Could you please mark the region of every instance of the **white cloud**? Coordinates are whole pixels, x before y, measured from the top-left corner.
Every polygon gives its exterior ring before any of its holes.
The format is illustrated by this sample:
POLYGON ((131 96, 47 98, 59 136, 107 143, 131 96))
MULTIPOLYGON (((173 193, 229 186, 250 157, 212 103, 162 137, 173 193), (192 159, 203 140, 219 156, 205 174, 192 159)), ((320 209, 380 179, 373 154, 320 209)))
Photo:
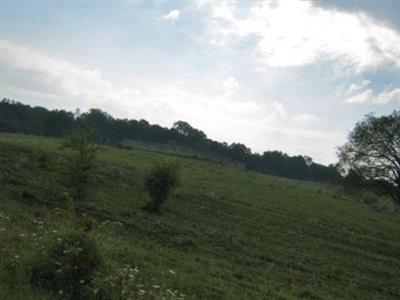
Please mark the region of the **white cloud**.
POLYGON ((171 21, 171 22, 175 21, 179 18, 180 14, 180 11, 176 9, 177 10, 172 10, 167 14, 162 16, 161 19, 165 21, 171 21))
POLYGON ((207 2, 207 0, 195 0, 191 1, 191 2, 196 9, 201 9, 207 2))
POLYGON ((212 30, 212 43, 223 44, 242 37, 253 36, 257 41, 256 51, 261 64, 271 67, 281 67, 302 66, 324 60, 333 60, 339 68, 345 69, 349 68, 356 73, 385 66, 400 66, 400 34, 394 30, 382 24, 362 13, 349 13, 337 10, 330 10, 314 6, 310 1, 288 1, 282 0, 272 2, 268 1, 255 4, 249 9, 248 14, 242 14, 240 18, 235 11, 235 2, 226 2, 211 4, 211 16, 216 22, 212 30))
POLYGON ((299 115, 293 117, 295 118, 293 118, 295 122, 304 123, 308 123, 316 121, 318 119, 315 115, 311 114, 301 114, 299 115))
POLYGON ((368 102, 371 98, 373 96, 373 92, 371 89, 367 89, 354 95, 350 97, 345 101, 348 103, 361 103, 368 102))
POLYGON ((217 19, 221 19, 234 22, 235 20, 234 13, 235 15, 236 8, 235 6, 228 2, 221 1, 218 5, 213 6, 212 11, 212 17, 217 19))
POLYGON ((233 94, 238 87, 239 87, 239 83, 238 82, 235 78, 231 77, 227 77, 222 83, 222 85, 224 92, 228 95, 229 95, 233 94))
POLYGON ((371 89, 366 89, 355 94, 350 97, 345 101, 348 103, 368 103, 381 105, 396 101, 400 103, 400 88, 385 88, 382 92, 378 93, 373 93, 375 92, 371 89))
POLYGON ((389 90, 384 90, 386 91, 382 92, 375 97, 374 102, 378 104, 385 104, 390 102, 394 102, 396 101, 400 103, 400 88, 396 88, 389 90))
POLYGON ((361 90, 362 90, 369 85, 370 85, 371 81, 367 80, 364 80, 360 83, 354 83, 350 85, 346 93, 348 94, 352 94, 361 90))
POLYGON ((100 107, 114 114, 126 114, 126 110, 145 116, 150 116, 152 111, 163 110, 163 103, 155 102, 146 103, 140 95, 147 90, 142 91, 137 88, 116 89, 112 83, 104 78, 99 69, 89 70, 83 69, 62 59, 56 59, 26 47, 9 42, 5 40, 1 40, 2 63, 5 85, 1 96, 7 97, 6 91, 23 96, 34 104, 55 108, 62 107, 68 109, 79 107, 85 110, 92 107, 100 107), (41 97, 43 93, 52 97, 41 97))

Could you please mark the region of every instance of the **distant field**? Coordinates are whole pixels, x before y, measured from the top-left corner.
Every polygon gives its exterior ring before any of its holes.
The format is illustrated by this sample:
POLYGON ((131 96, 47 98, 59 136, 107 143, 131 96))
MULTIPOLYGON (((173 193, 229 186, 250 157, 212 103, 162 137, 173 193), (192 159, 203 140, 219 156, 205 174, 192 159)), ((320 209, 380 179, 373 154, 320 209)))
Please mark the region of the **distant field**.
MULTIPOLYGON (((103 146, 99 152, 98 165, 88 202, 80 204, 80 209, 98 221, 91 234, 98 242, 109 264, 114 267, 130 264, 139 267, 142 280, 176 289, 186 295, 185 299, 400 299, 400 216, 390 211, 380 212, 361 202, 338 193, 333 186, 283 179, 243 170, 232 165, 139 149, 120 149, 103 146), (177 160, 181 167, 182 184, 159 215, 148 215, 140 209, 149 199, 142 186, 143 176, 153 163, 158 159, 177 160)), ((0 245, 1 259, 23 259, 26 253, 35 249, 29 242, 33 234, 44 234, 38 226, 38 221, 44 222, 46 234, 68 225, 68 219, 61 208, 65 207, 64 193, 68 192, 63 167, 65 152, 60 149, 60 140, 12 134, 0 134, 0 245)), ((4 283, 10 275, 3 267, 0 271, 0 299, 56 299, 30 288, 23 273, 20 284, 9 290, 4 283)))

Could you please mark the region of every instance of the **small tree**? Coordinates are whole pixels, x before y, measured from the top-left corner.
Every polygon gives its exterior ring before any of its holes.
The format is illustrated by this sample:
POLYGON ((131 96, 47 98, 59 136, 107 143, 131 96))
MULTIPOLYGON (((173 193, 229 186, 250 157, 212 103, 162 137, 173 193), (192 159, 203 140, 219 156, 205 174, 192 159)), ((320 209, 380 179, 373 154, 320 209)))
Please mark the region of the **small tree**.
POLYGON ((144 183, 147 190, 151 199, 149 203, 142 208, 150 212, 159 212, 160 206, 166 201, 169 196, 171 192, 178 184, 178 168, 176 164, 162 162, 155 165, 153 167, 145 177, 144 183))
POLYGON ((391 115, 379 117, 371 115, 367 115, 364 120, 358 122, 353 130, 350 134, 347 143, 339 149, 340 166, 346 171, 352 170, 373 186, 377 186, 386 191, 392 198, 396 204, 400 205, 400 111, 394 111, 391 115))
POLYGON ((64 144, 64 147, 69 148, 73 151, 73 153, 69 161, 69 171, 72 185, 74 189, 74 200, 80 201, 85 198, 89 182, 95 163, 96 154, 98 149, 96 145, 94 145, 92 137, 92 131, 88 129, 85 125, 79 123, 79 126, 69 135, 64 144))

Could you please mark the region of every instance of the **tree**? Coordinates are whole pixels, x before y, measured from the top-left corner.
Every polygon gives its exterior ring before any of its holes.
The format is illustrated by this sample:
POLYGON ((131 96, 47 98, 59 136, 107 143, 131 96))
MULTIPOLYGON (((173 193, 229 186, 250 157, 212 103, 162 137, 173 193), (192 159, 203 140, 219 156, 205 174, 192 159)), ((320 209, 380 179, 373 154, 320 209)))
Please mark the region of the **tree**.
POLYGON ((187 137, 193 140, 194 141, 201 141, 206 139, 207 137, 205 133, 204 132, 193 127, 188 123, 183 121, 178 121, 173 124, 173 129, 175 130, 182 135, 187 137))
POLYGON ((162 162, 155 165, 145 177, 144 183, 147 190, 151 199, 149 203, 142 208, 150 212, 159 212, 160 206, 166 201, 170 194, 173 188, 177 186, 179 181, 178 178, 178 169, 176 164, 162 162))
POLYGON ((70 148, 73 152, 69 162, 69 170, 70 176, 74 190, 74 196, 75 200, 80 201, 85 198, 90 178, 94 168, 96 155, 98 148, 93 142, 92 135, 92 130, 88 129, 82 122, 68 137, 64 143, 64 147, 70 148))
POLYGON ((373 185, 378 185, 388 193, 397 205, 400 205, 400 111, 394 111, 391 115, 379 117, 376 117, 370 114, 365 116, 364 120, 358 122, 348 138, 348 142, 339 149, 340 166, 343 171, 346 172, 352 169, 373 185))
POLYGON ((247 158, 251 155, 251 150, 243 144, 239 143, 232 143, 229 147, 230 150, 233 158, 241 162, 246 162, 247 158))

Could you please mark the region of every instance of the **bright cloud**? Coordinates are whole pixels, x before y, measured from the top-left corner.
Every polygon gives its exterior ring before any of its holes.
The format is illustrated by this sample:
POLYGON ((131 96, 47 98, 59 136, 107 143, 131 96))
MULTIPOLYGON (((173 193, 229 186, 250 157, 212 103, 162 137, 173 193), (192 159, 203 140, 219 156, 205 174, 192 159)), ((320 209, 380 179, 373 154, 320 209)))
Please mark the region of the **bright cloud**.
POLYGON ((362 82, 358 83, 354 83, 350 85, 347 91, 347 94, 352 94, 361 90, 362 90, 369 85, 370 85, 371 81, 367 80, 363 80, 362 82))
POLYGON ((222 86, 224 91, 224 97, 231 97, 237 90, 239 86, 239 85, 238 81, 234 78, 233 77, 229 77, 222 82, 222 86))
POLYGON ((330 10, 314 6, 311 2, 307 1, 266 1, 255 4, 249 9, 247 14, 236 14, 236 4, 232 2, 215 3, 211 5, 211 15, 216 21, 216 25, 212 28, 213 41, 221 44, 249 36, 254 36, 257 41, 256 51, 259 61, 264 65, 270 67, 283 67, 302 66, 319 61, 335 61, 338 67, 345 69, 349 68, 355 73, 387 66, 400 67, 400 34, 394 30, 376 21, 363 13, 352 14, 337 10, 330 10))
POLYGON ((165 21, 172 21, 172 22, 178 19, 180 15, 180 10, 179 10, 175 9, 177 10, 172 10, 167 14, 162 16, 161 19, 165 21))
POLYGON ((294 120, 301 123, 307 123, 316 121, 318 119, 315 115, 311 114, 301 114, 299 115, 294 117, 294 120))
POLYGON ((399 102, 400 104, 400 88, 385 88, 382 92, 378 93, 373 93, 375 92, 371 89, 366 89, 362 91, 358 92, 347 99, 346 102, 354 104, 355 103, 369 103, 381 105, 386 104, 392 102, 399 102))

